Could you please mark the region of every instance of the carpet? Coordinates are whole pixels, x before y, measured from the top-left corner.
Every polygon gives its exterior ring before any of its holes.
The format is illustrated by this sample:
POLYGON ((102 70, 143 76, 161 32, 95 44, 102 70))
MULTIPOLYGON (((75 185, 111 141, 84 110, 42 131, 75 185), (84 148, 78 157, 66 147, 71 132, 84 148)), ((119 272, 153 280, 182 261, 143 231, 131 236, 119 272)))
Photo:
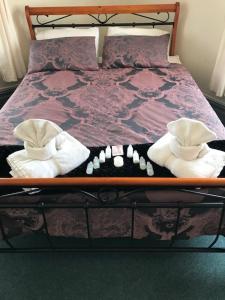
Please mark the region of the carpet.
MULTIPOLYGON (((76 299, 83 300, 137 300, 158 300, 163 299, 172 300, 176 299, 219 300, 225 299, 225 254, 183 253, 158 254, 138 253, 83 253, 79 254, 63 253, 41 254, 0 254, 0 300, 7 300, 72 300, 76 299)), ((184 242, 189 245, 198 243, 203 244, 213 239, 204 237, 184 242)), ((225 247, 225 238, 221 237, 217 245, 225 247)))

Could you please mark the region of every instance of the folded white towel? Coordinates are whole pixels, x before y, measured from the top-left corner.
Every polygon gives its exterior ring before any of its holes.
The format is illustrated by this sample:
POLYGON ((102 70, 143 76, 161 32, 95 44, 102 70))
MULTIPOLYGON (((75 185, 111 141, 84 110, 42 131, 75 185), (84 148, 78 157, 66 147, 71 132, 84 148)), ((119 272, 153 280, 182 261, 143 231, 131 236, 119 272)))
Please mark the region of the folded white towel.
POLYGON ((154 162, 161 166, 169 169, 176 177, 191 178, 206 178, 217 177, 220 173, 225 165, 225 152, 209 148, 206 142, 210 141, 217 136, 202 123, 202 122, 184 118, 171 122, 167 125, 169 132, 157 141, 154 145, 150 147, 147 153, 148 157, 154 162))
MULTIPOLYGON (((32 136, 29 134, 29 145, 27 149, 18 151, 8 156, 7 160, 12 170, 10 173, 13 177, 22 178, 20 177, 31 178, 50 178, 66 174, 86 161, 90 154, 90 150, 66 132, 60 129, 60 133, 57 133, 58 129, 51 137, 51 133, 42 135, 46 138, 45 143, 41 143, 40 138, 41 136, 34 124, 33 128, 38 132, 35 136, 36 140, 32 140, 32 136), (38 145, 43 145, 43 148, 35 146, 37 141, 38 145), (48 140, 52 137, 52 140, 48 140)), ((52 127, 45 126, 48 128, 52 129, 52 127)), ((40 130, 44 130, 42 126, 40 130)), ((47 122, 46 120, 42 120, 47 122)))
POLYGON ((201 157, 206 154, 209 150, 207 143, 216 139, 216 134, 212 131, 203 123, 199 121, 191 119, 185 118, 181 118, 171 122, 167 124, 168 131, 173 135, 170 145, 170 149, 175 156, 182 159, 187 160, 192 160, 201 157))
POLYGON ((63 131, 59 126, 52 122, 47 120, 41 119, 29 119, 19 124, 14 130, 14 135, 19 139, 24 141, 24 147, 27 151, 27 156, 32 159, 42 160, 46 160, 55 155, 57 151, 56 148, 56 144, 55 137, 63 131))

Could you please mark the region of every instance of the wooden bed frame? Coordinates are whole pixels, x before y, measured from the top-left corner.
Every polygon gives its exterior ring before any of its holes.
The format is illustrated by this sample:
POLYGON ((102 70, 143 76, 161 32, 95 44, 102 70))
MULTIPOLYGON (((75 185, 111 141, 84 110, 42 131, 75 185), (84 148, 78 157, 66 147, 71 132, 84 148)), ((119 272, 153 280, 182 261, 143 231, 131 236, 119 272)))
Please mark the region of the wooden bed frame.
MULTIPOLYGON (((100 26, 124 26, 128 25, 133 26, 148 25, 153 26, 168 25, 172 25, 173 27, 171 35, 171 40, 170 55, 175 55, 176 38, 179 15, 180 9, 180 5, 178 1, 177 3, 173 4, 144 5, 138 5, 104 6, 90 6, 68 7, 32 7, 26 6, 25 9, 26 16, 30 32, 31 38, 33 41, 35 38, 35 28, 39 27, 43 27, 43 25, 49 25, 46 27, 57 27, 57 24, 51 24, 48 22, 44 24, 40 25, 33 25, 31 16, 38 16, 45 15, 43 16, 55 15, 59 16, 64 15, 98 15, 98 16, 102 14, 106 15, 110 14, 112 15, 125 14, 132 14, 165 13, 174 13, 173 22, 163 21, 152 19, 155 22, 149 23, 122 23, 118 24, 105 22, 101 22, 89 24, 77 24, 76 27, 85 26, 100 26)), ((64 27, 70 27, 66 23, 64 27)), ((71 27, 75 26, 75 24, 71 24, 71 27)), ((63 27, 62 23, 59 27, 63 27)))
MULTIPOLYGON (((31 39, 35 39, 35 28, 44 27, 74 27, 76 24, 70 24, 60 25, 54 24, 54 20, 50 22, 43 23, 35 26, 32 22, 32 16, 38 16, 42 15, 46 16, 53 15, 83 15, 98 14, 96 15, 105 14, 123 14, 156 13, 174 13, 174 18, 173 22, 162 22, 162 23, 155 21, 148 25, 152 26, 169 24, 173 26, 171 37, 171 43, 170 54, 175 55, 176 38, 180 8, 180 2, 173 4, 141 5, 126 5, 104 6, 79 6, 75 7, 71 6, 65 7, 32 7, 26 6, 25 11, 31 37, 31 39)), ((60 184, 84 186, 85 185, 124 185, 128 186, 139 185, 148 185, 159 186, 159 185, 170 186, 225 186, 225 179, 191 179, 169 178, 109 178, 98 178, 94 177, 92 178, 77 178, 57 179, 59 178, 51 179, 4 179, 0 181, 0 185, 18 185, 22 186, 25 184, 30 186, 35 184, 54 185, 56 186, 60 184)), ((119 24, 114 23, 110 24, 107 21, 106 24, 98 23, 82 24, 86 26, 114 26, 119 24)), ((135 22, 129 25, 136 26, 135 22)), ((122 24, 126 26, 127 22, 122 24)))
MULTIPOLYGON (((109 23, 108 21, 117 14, 133 14, 146 18, 139 14, 155 13, 174 13, 174 19, 171 23, 168 17, 166 21, 160 21, 154 18, 147 25, 151 26, 166 25, 170 25, 173 27, 171 41, 170 55, 175 55, 176 37, 180 6, 178 2, 174 4, 156 5, 132 5, 110 6, 92 6, 70 7, 25 7, 27 21, 32 39, 35 39, 35 28, 44 27, 67 27, 114 26, 140 26, 146 23, 109 23), (67 17, 71 15, 88 15, 94 17, 97 23, 85 24, 59 24, 54 22, 67 17), (38 19, 39 15, 45 16, 54 15, 56 16, 67 15, 41 24, 38 19), (32 20, 32 16, 37 16, 38 24, 33 24, 32 20), (105 14, 105 21, 101 21, 98 16, 102 14, 105 14), (108 17, 108 13, 113 16, 108 17)), ((212 195, 212 201, 205 203, 163 203, 149 203, 148 207, 170 207, 177 208, 177 222, 173 240, 169 248, 157 248, 160 251, 182 251, 225 252, 225 249, 217 248, 213 247, 221 234, 222 225, 225 212, 225 197, 212 195), (180 209, 187 207, 202 207, 206 207, 222 209, 216 237, 213 243, 207 248, 191 247, 187 248, 175 247, 173 245, 176 239, 179 223, 180 209)), ((0 178, 0 190, 2 190, 18 187, 59 188, 59 187, 67 189, 74 188, 83 189, 108 187, 117 188, 125 187, 134 188, 140 187, 152 189, 172 189, 191 192, 187 189, 199 187, 225 187, 225 178, 216 178, 212 179, 206 178, 163 178, 117 177, 76 177, 73 178, 36 178, 28 179, 0 178)), ((49 207, 46 203, 36 204, 38 209, 42 209, 45 228, 48 237, 49 247, 41 249, 25 248, 17 249, 9 242, 0 219, 0 230, 4 239, 9 248, 0 249, 0 252, 16 252, 45 251, 73 251, 78 249, 53 248, 51 244, 44 212, 44 208, 49 207)), ((27 203, 21 204, 8 204, 0 201, 0 208, 23 208, 30 207, 27 203)), ((88 203, 84 208, 86 212, 87 220, 87 228, 89 228, 88 213, 88 203)), ((129 206, 133 213, 137 205, 137 201, 129 206)), ((156 252, 156 248, 150 248, 144 250, 156 252)), ((3 194, 0 198, 3 200, 8 196, 3 194)), ((54 206, 50 206, 58 208, 58 203, 54 206)), ((113 207, 109 205, 103 207, 113 207)), ((134 221, 132 218, 132 227, 134 221)), ((87 238, 91 239, 89 234, 87 238)), ((136 251, 136 248, 131 248, 136 251)))

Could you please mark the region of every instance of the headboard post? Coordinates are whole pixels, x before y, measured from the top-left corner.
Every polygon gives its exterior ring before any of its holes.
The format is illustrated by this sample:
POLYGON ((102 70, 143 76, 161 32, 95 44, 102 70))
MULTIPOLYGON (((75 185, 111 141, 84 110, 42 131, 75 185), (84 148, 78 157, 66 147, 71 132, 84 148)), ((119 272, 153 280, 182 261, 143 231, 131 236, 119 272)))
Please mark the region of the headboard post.
POLYGON ((32 24, 31 16, 30 11, 29 5, 28 7, 26 4, 25 9, 25 13, 27 21, 28 24, 31 37, 32 40, 35 40, 36 38, 35 34, 32 24))
POLYGON ((179 16, 180 10, 180 3, 178 2, 176 2, 176 9, 175 13, 174 24, 172 32, 171 44, 170 51, 170 55, 175 55, 176 40, 177 30, 179 16))

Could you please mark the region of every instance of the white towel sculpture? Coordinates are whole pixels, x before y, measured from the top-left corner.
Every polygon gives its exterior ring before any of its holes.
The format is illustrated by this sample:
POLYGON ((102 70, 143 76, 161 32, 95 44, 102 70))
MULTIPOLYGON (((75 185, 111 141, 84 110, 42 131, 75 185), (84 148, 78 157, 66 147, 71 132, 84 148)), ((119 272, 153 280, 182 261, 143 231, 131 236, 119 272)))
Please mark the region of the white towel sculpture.
POLYGON ((148 157, 154 162, 161 166, 169 169, 176 177, 189 178, 206 178, 217 177, 220 173, 225 165, 225 152, 209 148, 206 143, 216 139, 216 134, 205 126, 206 125, 199 121, 185 118, 182 118, 167 124, 168 133, 158 140, 154 145, 150 147, 147 153, 148 157))
POLYGON ((41 119, 31 119, 23 122, 14 129, 14 135, 18 138, 24 141, 24 149, 16 152, 8 156, 7 160, 12 170, 10 173, 13 177, 21 178, 19 177, 32 178, 52 178, 58 175, 64 175, 80 165, 85 161, 86 161, 90 154, 90 150, 54 123, 50 121, 41 119))

